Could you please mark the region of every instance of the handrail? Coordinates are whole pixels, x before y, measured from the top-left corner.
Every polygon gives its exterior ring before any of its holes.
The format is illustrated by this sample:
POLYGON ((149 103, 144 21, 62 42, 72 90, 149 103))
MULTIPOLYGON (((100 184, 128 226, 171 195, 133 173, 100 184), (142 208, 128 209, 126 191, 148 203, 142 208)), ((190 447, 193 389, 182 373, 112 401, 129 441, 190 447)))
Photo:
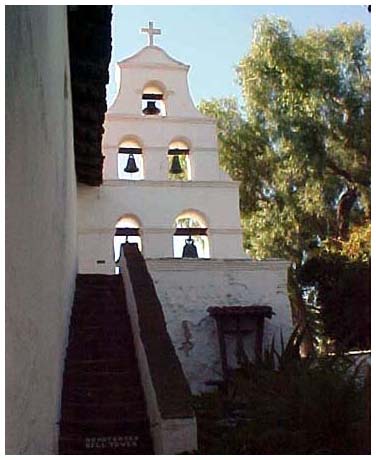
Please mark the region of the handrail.
POLYGON ((140 373, 145 395, 156 453, 180 453, 186 451, 194 451, 197 447, 197 433, 195 415, 191 403, 191 392, 173 344, 167 330, 163 309, 156 292, 152 278, 148 271, 146 263, 136 244, 124 243, 121 248, 120 265, 120 271, 123 278, 127 300, 127 306, 131 321, 133 336, 140 373))

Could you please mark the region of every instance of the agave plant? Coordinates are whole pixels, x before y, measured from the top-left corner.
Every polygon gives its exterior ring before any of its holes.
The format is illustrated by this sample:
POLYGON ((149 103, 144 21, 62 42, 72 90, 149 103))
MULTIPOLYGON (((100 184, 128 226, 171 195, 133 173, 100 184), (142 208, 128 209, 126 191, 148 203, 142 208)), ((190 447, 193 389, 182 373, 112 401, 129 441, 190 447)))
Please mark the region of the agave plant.
POLYGON ((363 380, 359 377, 361 363, 354 367, 353 362, 344 355, 321 357, 312 354, 308 357, 301 357, 299 351, 305 331, 296 328, 285 345, 282 334, 280 352, 275 349, 275 337, 261 357, 253 363, 248 360, 244 361, 227 386, 227 391, 218 391, 208 396, 197 397, 196 404, 199 433, 200 454, 367 454, 370 450, 370 388, 369 379, 363 380), (207 405, 204 411, 197 403, 200 399, 207 405))

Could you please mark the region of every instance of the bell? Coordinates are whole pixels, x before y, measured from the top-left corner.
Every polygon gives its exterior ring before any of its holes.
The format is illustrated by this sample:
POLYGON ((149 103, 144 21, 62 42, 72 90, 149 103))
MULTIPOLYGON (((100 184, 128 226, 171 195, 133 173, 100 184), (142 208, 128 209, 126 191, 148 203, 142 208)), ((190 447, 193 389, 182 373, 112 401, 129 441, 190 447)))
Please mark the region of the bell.
POLYGON ((178 155, 174 155, 172 161, 171 167, 169 172, 172 174, 179 174, 183 172, 183 170, 180 163, 178 155))
POLYGON ((146 115, 156 115, 160 113, 160 109, 159 108, 155 106, 155 101, 147 101, 147 108, 146 106, 143 110, 143 113, 146 115))
POLYGON ((183 249, 183 252, 182 257, 185 258, 198 258, 198 254, 197 249, 194 243, 194 240, 193 240, 190 235, 189 238, 184 242, 186 243, 183 249))
POLYGON ((129 155, 126 167, 124 168, 124 172, 131 173, 135 173, 139 171, 139 169, 136 164, 135 159, 133 154, 129 154, 129 155))

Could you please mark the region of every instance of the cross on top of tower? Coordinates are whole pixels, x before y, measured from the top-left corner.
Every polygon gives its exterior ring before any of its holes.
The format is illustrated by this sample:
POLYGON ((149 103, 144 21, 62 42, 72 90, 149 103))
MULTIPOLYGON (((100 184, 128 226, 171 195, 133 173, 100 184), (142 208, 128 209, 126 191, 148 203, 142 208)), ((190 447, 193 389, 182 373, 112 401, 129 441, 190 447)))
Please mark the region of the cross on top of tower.
POLYGON ((153 46, 154 45, 153 38, 154 35, 161 35, 161 29, 154 29, 153 26, 153 21, 149 21, 149 27, 147 28, 142 28, 141 31, 143 33, 147 33, 149 36, 149 46, 153 46))

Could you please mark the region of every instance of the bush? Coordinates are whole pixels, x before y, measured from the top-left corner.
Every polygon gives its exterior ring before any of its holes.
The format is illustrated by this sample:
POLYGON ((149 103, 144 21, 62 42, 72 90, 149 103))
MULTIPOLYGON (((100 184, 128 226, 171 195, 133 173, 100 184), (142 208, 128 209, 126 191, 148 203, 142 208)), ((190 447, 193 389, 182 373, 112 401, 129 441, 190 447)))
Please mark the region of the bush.
POLYGON ((317 290, 317 303, 319 307, 320 317, 324 327, 323 334, 333 340, 337 350, 352 350, 357 349, 364 350, 370 348, 371 334, 371 273, 369 261, 351 260, 344 256, 336 254, 326 254, 311 259, 301 268, 299 276, 302 283, 314 286, 317 290))
POLYGON ((369 380, 361 381, 349 360, 344 356, 337 356, 326 358, 299 358, 296 352, 300 342, 295 332, 281 355, 276 354, 273 344, 258 364, 244 363, 224 389, 194 397, 194 403, 198 422, 199 454, 251 454, 255 455, 302 454, 350 454, 357 455, 370 453, 369 380))

